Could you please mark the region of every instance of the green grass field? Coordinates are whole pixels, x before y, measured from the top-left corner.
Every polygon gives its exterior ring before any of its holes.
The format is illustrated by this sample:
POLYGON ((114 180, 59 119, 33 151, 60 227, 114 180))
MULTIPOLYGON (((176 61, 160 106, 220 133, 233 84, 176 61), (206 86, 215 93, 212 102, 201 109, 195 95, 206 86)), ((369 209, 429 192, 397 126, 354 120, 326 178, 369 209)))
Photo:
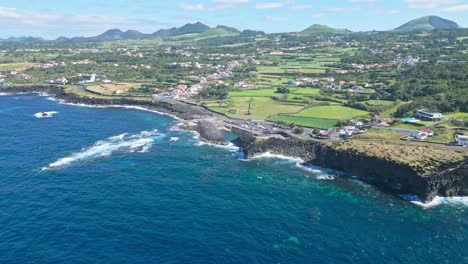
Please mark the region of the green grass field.
MULTIPOLYGON (((277 89, 275 88, 269 88, 267 89, 247 89, 232 91, 229 92, 229 96, 232 97, 275 97, 273 96, 279 97, 285 94, 277 93, 276 94, 277 89)), ((290 92, 289 96, 298 95, 315 95, 320 93, 320 89, 308 88, 289 88, 291 92, 290 92)))
POLYGON ((453 142, 455 141, 455 137, 456 129, 442 127, 438 128, 433 128, 434 133, 434 137, 429 137, 424 141, 428 142, 444 144, 448 143, 453 142))
POLYGON ((408 129, 417 130, 426 126, 426 125, 419 123, 401 123, 403 124, 399 124, 393 127, 397 128, 408 129))
POLYGON ((367 117, 369 113, 365 111, 351 108, 338 105, 332 105, 328 106, 320 106, 306 109, 293 116, 304 117, 330 119, 341 120, 345 120, 360 117, 367 117))
POLYGON ((303 109, 305 105, 290 103, 283 103, 275 101, 268 97, 233 97, 232 100, 232 106, 220 105, 215 101, 207 103, 208 108, 214 111, 225 114, 231 117, 245 119, 264 119, 281 114, 291 114, 296 113, 303 109), (251 115, 247 115, 249 107, 249 101, 253 98, 252 104, 252 108, 251 115), (233 110, 233 109, 237 110, 237 114, 233 114, 228 111, 233 110))
POLYGON ((236 91, 230 91, 229 94, 230 97, 270 97, 282 95, 277 93, 276 94, 276 89, 272 88, 268 89, 247 89, 236 91))
POLYGON ((325 129, 335 127, 339 124, 339 120, 329 119, 312 118, 306 117, 302 117, 287 115, 279 115, 271 118, 270 121, 277 122, 291 123, 297 125, 305 127, 318 128, 325 129))
POLYGON ((5 64, 0 64, 0 71, 8 71, 18 69, 29 66, 34 65, 31 63, 9 63, 5 64))

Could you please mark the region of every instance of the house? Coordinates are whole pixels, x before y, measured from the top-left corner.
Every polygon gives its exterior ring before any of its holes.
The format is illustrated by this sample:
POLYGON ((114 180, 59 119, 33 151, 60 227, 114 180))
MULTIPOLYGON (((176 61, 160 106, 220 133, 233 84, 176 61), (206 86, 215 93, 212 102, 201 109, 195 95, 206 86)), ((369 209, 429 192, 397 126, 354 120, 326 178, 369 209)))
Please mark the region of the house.
POLYGON ((246 81, 241 81, 237 83, 236 82, 235 86, 243 88, 253 88, 254 86, 254 84, 250 82, 246 81))
POLYGON ((435 133, 431 130, 427 128, 421 128, 423 129, 419 129, 420 134, 421 133, 425 133, 430 137, 432 137, 434 134, 435 133))
POLYGON ((381 122, 377 124, 377 127, 390 127, 390 124, 386 122, 381 122))
POLYGON ((347 90, 350 92, 355 93, 362 93, 364 92, 364 88, 361 86, 353 86, 347 90))
POLYGON ((49 83, 52 84, 59 84, 64 85, 68 83, 68 81, 66 77, 61 77, 59 78, 58 78, 54 80, 50 80, 49 83))
POLYGON ((423 129, 418 130, 418 132, 415 132, 411 134, 411 137, 418 140, 423 140, 427 138, 427 137, 431 137, 435 134, 434 133, 432 130, 425 128, 421 128, 423 129))
POLYGON ((364 122, 360 120, 354 119, 350 120, 349 119, 348 123, 353 126, 360 127, 362 127, 364 124, 364 122))
POLYGON ((372 118, 372 122, 378 124, 385 123, 389 124, 393 123, 393 119, 391 118, 376 116, 375 116, 372 118))
POLYGON ((269 55, 282 55, 285 53, 281 51, 273 51, 269 53, 271 54, 269 55))
POLYGON ((468 135, 464 135, 463 133, 457 133, 455 137, 457 144, 461 146, 468 147, 468 135))
POLYGON ((418 110, 415 115, 423 120, 430 121, 440 121, 443 117, 442 113, 434 112, 429 111, 425 109, 421 109, 423 110, 418 110))
POLYGON ((416 132, 412 134, 411 133, 411 137, 418 140, 423 140, 427 138, 428 136, 428 134, 423 132, 416 132))

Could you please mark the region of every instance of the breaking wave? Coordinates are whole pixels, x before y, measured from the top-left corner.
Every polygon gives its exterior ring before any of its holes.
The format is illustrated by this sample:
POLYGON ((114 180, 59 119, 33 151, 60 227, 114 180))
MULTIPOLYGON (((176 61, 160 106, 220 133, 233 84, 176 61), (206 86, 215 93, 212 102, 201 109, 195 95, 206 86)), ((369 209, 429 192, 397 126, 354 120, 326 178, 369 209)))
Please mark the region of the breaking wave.
POLYGON ((48 112, 40 112, 33 115, 37 118, 50 118, 54 116, 52 115, 58 114, 58 112, 52 111, 48 112))
POLYGON ((443 204, 450 205, 468 206, 468 197, 441 197, 437 196, 431 201, 426 203, 422 201, 415 195, 400 195, 400 197, 407 201, 411 202, 411 203, 426 209, 435 207, 443 204))
POLYGON ((96 142, 93 146, 85 148, 78 152, 74 153, 68 157, 62 158, 50 164, 46 167, 41 169, 44 170, 58 168, 82 161, 102 157, 109 156, 116 152, 137 153, 142 153, 150 150, 156 138, 161 136, 156 129, 151 131, 144 131, 137 134, 132 134, 126 133, 111 137, 107 139, 96 142))

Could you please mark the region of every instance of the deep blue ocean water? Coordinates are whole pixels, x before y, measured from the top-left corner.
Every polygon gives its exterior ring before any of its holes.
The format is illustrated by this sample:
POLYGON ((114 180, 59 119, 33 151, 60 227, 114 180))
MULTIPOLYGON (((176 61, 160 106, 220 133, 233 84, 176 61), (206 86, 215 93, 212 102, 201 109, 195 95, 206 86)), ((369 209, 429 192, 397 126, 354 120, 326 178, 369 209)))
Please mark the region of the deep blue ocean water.
POLYGON ((425 263, 468 263, 468 206, 458 203, 445 202, 437 206, 425 209, 387 194, 353 179, 337 177, 333 180, 323 180, 325 174, 335 174, 321 170, 299 168, 295 162, 276 158, 261 158, 248 161, 241 160, 235 150, 199 144, 193 133, 173 130, 172 118, 142 111, 116 108, 90 108, 59 104, 44 97, 23 95, 19 96, 0 96, 0 263, 425 263), (37 118, 33 115, 41 111, 58 112, 51 118, 37 118))

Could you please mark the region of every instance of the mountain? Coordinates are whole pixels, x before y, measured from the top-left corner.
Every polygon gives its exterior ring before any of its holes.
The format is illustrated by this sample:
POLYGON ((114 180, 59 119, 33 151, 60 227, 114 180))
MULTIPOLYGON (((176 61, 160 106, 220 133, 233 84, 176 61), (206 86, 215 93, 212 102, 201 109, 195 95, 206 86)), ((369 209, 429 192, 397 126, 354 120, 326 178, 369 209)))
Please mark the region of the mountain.
POLYGON ((265 32, 263 31, 247 30, 245 30, 241 32, 241 36, 248 37, 255 37, 261 35, 265 35, 265 32))
POLYGON ((338 29, 334 28, 324 25, 315 24, 311 26, 300 32, 298 33, 301 35, 313 35, 323 33, 330 33, 343 34, 351 31, 344 29, 338 29))
POLYGON ((395 31, 426 31, 440 29, 455 29, 460 28, 458 24, 452 21, 436 16, 426 16, 411 21, 395 29, 395 31))
POLYGON ((175 36, 180 35, 190 34, 197 33, 202 33, 210 29, 210 27, 200 22, 196 22, 198 23, 190 24, 190 23, 183 26, 175 30, 174 34, 175 36))
POLYGON ((97 36, 93 37, 75 37, 71 38, 63 37, 59 37, 54 41, 62 43, 69 42, 75 43, 90 42, 98 42, 118 40, 143 39, 150 37, 150 35, 142 33, 138 31, 132 30, 123 31, 119 29, 111 29, 97 36))
POLYGON ((222 25, 219 25, 215 28, 217 29, 221 29, 227 32, 232 33, 241 33, 241 31, 235 28, 222 25))
POLYGON ((123 40, 134 39, 139 39, 147 37, 149 35, 133 30, 128 30, 124 32, 119 29, 111 29, 95 37, 87 38, 91 41, 94 41, 98 42, 103 41, 107 41, 123 39, 123 40))
POLYGON ((46 41, 42 38, 38 37, 27 36, 29 37, 24 36, 22 37, 12 37, 5 39, 0 39, 0 42, 4 42, 19 43, 36 43, 46 41))
POLYGON ((225 26, 218 26, 214 28, 209 28, 209 29, 201 33, 200 34, 201 37, 210 37, 223 36, 236 35, 240 34, 240 31, 234 28, 229 27, 225 26))

